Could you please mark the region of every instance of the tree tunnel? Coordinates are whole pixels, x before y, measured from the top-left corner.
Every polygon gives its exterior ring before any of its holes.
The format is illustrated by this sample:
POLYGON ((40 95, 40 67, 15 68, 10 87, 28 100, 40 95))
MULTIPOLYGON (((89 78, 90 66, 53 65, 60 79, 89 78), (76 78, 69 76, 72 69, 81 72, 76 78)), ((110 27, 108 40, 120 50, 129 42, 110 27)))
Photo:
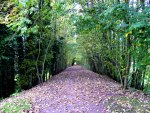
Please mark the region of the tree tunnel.
POLYGON ((59 73, 68 67, 75 64, 80 65, 97 73, 108 76, 121 83, 123 88, 134 87, 134 88, 146 91, 150 91, 150 67, 149 43, 150 41, 149 36, 150 32, 149 23, 149 10, 150 2, 147 0, 111 0, 58 0, 25 0, 21 1, 17 0, 5 0, 0 2, 1 9, 0 24, 0 97, 5 97, 17 91, 20 91, 28 89, 38 84, 42 84, 53 76, 59 73))

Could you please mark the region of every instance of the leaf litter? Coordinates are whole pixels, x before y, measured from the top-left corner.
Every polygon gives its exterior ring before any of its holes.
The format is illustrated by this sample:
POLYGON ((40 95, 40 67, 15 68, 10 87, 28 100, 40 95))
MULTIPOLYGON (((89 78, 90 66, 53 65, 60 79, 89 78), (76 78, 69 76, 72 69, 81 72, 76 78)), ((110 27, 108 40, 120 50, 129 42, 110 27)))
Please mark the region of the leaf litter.
MULTIPOLYGON (((114 113, 118 112, 121 113, 150 113, 150 107, 149 103, 150 101, 150 97, 149 95, 145 96, 142 92, 138 91, 132 91, 130 90, 126 91, 122 90, 121 85, 115 81, 104 75, 100 75, 98 74, 83 68, 84 67, 78 66, 77 65, 68 68, 62 72, 52 77, 49 81, 45 82, 42 86, 39 85, 31 89, 21 92, 19 95, 4 99, 4 100, 0 102, 0 110, 1 108, 2 109, 6 102, 15 102, 15 103, 21 99, 29 101, 32 107, 28 110, 22 110, 22 113, 114 113)), ((1 111, 1 113, 3 113, 2 110, 1 111)))

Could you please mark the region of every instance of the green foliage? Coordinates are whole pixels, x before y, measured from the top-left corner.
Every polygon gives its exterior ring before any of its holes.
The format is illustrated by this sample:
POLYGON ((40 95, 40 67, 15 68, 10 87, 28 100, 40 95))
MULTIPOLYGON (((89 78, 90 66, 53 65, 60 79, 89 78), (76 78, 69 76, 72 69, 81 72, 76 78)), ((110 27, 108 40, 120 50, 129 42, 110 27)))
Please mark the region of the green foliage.
POLYGON ((24 111, 25 110, 29 110, 31 107, 31 105, 29 101, 27 100, 20 99, 15 102, 9 102, 5 103, 3 107, 2 106, 2 111, 5 113, 9 113, 10 112, 15 113, 19 113, 20 111, 20 113, 24 111))
POLYGON ((128 4, 123 3, 110 5, 110 4, 105 3, 98 6, 91 8, 84 9, 84 13, 75 18, 76 19, 75 24, 77 27, 77 31, 80 35, 79 36, 78 43, 85 49, 87 56, 88 60, 94 62, 92 63, 95 68, 96 72, 98 72, 109 75, 115 79, 121 82, 125 82, 124 80, 127 75, 128 80, 127 83, 129 87, 133 79, 138 79, 136 84, 135 82, 133 87, 141 88, 140 84, 144 84, 141 82, 146 79, 148 70, 145 69, 150 65, 149 55, 149 35, 150 31, 149 26, 149 7, 145 6, 142 11, 137 11, 137 9, 128 5, 128 4), (138 76, 145 76, 140 78, 135 78, 138 76), (132 78, 130 76, 133 74, 132 78))
POLYGON ((122 83, 124 86, 126 77, 127 85, 141 89, 146 86, 150 79, 148 68, 150 62, 149 47, 150 37, 149 39, 150 29, 149 16, 150 8, 145 5, 144 7, 136 5, 128 4, 127 1, 114 2, 104 1, 100 3, 92 1, 94 6, 86 5, 86 1, 80 1, 76 2, 63 0, 53 1, 46 0, 42 3, 38 0, 25 0, 27 1, 14 0, 8 1, 6 0, 2 9, 2 15, 0 18, 0 23, 7 25, 11 31, 11 36, 1 36, 0 43, 0 60, 8 61, 11 58, 15 64, 14 70, 16 75, 16 83, 17 89, 21 90, 21 88, 26 89, 47 80, 46 74, 55 74, 63 70, 66 66, 66 62, 70 66, 74 57, 78 63, 90 68, 99 73, 106 74, 122 83), (79 12, 75 11, 75 3, 81 6, 79 12), (14 51, 12 52, 4 49, 10 47, 14 51), (9 56, 7 53, 13 53, 9 56), (76 35, 76 38, 72 38, 76 35))
MULTIPOLYGON (((47 75, 51 76, 54 70, 58 72, 62 71, 66 66, 66 44, 65 39, 68 34, 64 28, 69 25, 66 21, 66 18, 68 18, 66 11, 68 3, 64 1, 55 2, 47 0, 43 4, 39 4, 39 0, 29 0, 25 1, 15 0, 9 1, 5 0, 8 2, 2 2, 2 3, 7 9, 2 8, 2 12, 3 16, 1 18, 0 22, 7 26, 11 32, 11 36, 7 36, 8 33, 5 32, 6 36, 1 36, 0 43, 0 60, 8 61, 10 58, 15 63, 13 68, 14 70, 13 76, 15 76, 16 83, 13 81, 16 86, 15 89, 20 91, 23 89, 27 89, 45 81, 49 78, 47 75), (9 51, 4 48, 8 47, 14 51, 9 51), (12 56, 8 56, 7 53, 13 53, 12 56)), ((5 72, 9 72, 6 69, 5 72)), ((2 30, 5 29, 1 27, 2 30)), ((5 78, 7 77, 2 77, 5 78)), ((0 4, 1 5, 1 1, 0 4)))

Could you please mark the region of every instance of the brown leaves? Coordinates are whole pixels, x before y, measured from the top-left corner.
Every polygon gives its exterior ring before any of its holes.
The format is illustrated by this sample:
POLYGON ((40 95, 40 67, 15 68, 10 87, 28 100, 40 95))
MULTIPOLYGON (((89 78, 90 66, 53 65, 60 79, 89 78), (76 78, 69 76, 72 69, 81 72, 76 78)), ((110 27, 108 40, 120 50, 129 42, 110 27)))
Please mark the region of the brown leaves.
MULTIPOLYGON (((113 107, 117 110, 118 107, 122 109, 119 109, 124 112, 128 112, 128 108, 129 109, 136 109, 134 102, 129 102, 126 100, 118 99, 120 97, 124 98, 122 97, 128 98, 128 100, 131 100, 138 93, 132 94, 134 93, 123 93, 123 91, 120 87, 122 86, 106 76, 104 76, 100 75, 85 69, 79 66, 72 66, 74 67, 70 67, 61 73, 52 77, 52 79, 47 82, 45 82, 43 86, 38 86, 31 89, 27 91, 22 92, 20 95, 14 98, 12 97, 2 102, 1 104, 9 101, 13 101, 17 98, 28 99, 32 104, 32 106, 30 110, 22 111, 25 113, 105 113, 110 112, 113 107)), ((142 95, 138 96, 144 100, 141 101, 145 101, 142 95)), ((143 104, 143 106, 141 106, 146 108, 146 104, 143 104)))

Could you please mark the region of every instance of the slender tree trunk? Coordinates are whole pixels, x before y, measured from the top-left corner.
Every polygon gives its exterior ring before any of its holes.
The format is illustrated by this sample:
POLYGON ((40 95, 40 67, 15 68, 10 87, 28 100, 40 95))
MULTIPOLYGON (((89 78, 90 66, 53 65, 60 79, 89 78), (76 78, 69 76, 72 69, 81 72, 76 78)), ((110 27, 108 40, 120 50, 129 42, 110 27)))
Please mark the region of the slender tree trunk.
POLYGON ((41 47, 40 41, 39 39, 38 48, 39 46, 38 51, 38 55, 36 61, 36 72, 38 79, 39 84, 42 84, 42 81, 41 76, 39 72, 39 68, 38 64, 40 55, 41 47))
MULTIPOLYGON (((49 38, 49 40, 45 53, 44 59, 42 67, 42 72, 41 76, 43 76, 45 68, 45 64, 47 57, 48 52, 51 40, 49 38)), ((43 81, 42 82, 43 84, 43 81)))
POLYGON ((124 82, 124 89, 127 89, 128 83, 128 77, 130 74, 131 58, 131 56, 129 50, 129 49, 131 45, 130 35, 129 37, 128 35, 127 40, 127 59, 126 72, 124 82))

